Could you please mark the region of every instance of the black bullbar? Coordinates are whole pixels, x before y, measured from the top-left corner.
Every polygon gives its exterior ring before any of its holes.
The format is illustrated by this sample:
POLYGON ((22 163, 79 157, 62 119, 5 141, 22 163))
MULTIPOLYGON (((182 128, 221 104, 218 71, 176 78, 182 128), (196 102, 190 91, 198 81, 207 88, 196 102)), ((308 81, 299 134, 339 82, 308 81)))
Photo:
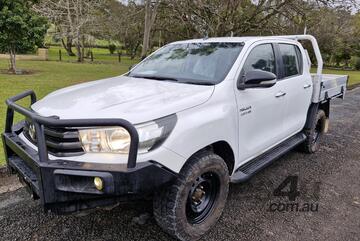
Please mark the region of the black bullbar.
POLYGON ((152 193, 156 189, 174 180, 176 174, 152 160, 137 163, 137 156, 139 140, 136 128, 129 122, 123 119, 60 119, 56 117, 43 117, 31 110, 15 103, 20 100, 30 96, 32 105, 36 102, 36 96, 33 90, 29 90, 10 98, 6 100, 7 108, 5 131, 2 136, 8 170, 12 173, 17 173, 22 181, 27 185, 34 198, 38 198, 45 209, 58 213, 68 213, 106 205, 111 205, 125 199, 141 196, 152 193), (119 126, 124 128, 129 132, 131 139, 127 164, 107 164, 86 162, 81 162, 58 159, 54 160, 49 158, 46 142, 45 128, 85 127, 95 127, 97 126, 119 126), (34 125, 35 130, 37 150, 35 150, 22 140, 18 135, 24 131, 25 120, 14 125, 14 112, 21 114, 34 125))

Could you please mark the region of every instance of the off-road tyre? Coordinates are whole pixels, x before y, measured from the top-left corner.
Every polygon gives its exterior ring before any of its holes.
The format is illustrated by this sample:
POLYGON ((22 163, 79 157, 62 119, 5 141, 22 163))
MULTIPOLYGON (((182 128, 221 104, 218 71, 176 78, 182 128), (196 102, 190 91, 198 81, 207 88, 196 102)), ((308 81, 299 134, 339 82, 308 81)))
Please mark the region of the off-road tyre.
POLYGON ((159 226, 170 235, 180 240, 197 240, 209 230, 218 220, 223 212, 228 194, 229 182, 229 174, 227 166, 221 157, 209 151, 202 151, 189 159, 181 170, 178 177, 173 184, 163 189, 155 194, 153 204, 154 216, 159 226), (197 205, 204 206, 207 202, 198 202, 200 196, 206 200, 212 200, 205 197, 215 194, 212 198, 213 202, 207 204, 209 208, 203 209, 208 213, 200 219, 201 215, 196 211, 200 210, 197 205), (208 188, 211 186, 217 188, 208 188), (214 185, 208 184, 213 182, 214 185), (206 192, 203 190, 211 190, 206 192), (204 195, 198 195, 199 193, 204 195))
POLYGON ((315 153, 319 148, 320 144, 323 134, 323 129, 325 125, 326 119, 326 115, 324 111, 320 109, 317 113, 316 116, 312 122, 310 128, 305 129, 304 132, 306 136, 306 140, 305 141, 300 147, 303 152, 311 154, 311 153, 315 153))

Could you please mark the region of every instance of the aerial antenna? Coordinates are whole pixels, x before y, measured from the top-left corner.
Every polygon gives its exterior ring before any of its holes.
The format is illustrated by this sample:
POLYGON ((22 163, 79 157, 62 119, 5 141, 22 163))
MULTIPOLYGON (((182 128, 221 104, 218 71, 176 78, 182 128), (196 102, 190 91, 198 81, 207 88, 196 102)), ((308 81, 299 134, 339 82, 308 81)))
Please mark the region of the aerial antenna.
POLYGON ((231 31, 231 37, 233 37, 233 31, 231 31))
POLYGON ((304 35, 306 35, 307 30, 307 26, 305 25, 304 31, 304 35))

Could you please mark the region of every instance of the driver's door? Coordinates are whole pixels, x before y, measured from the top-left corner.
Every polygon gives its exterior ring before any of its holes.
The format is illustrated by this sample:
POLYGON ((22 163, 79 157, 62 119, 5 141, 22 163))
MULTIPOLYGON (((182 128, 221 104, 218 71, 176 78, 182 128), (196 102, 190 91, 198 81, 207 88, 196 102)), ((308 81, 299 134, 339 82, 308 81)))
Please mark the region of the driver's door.
MULTIPOLYGON (((239 130, 239 158, 241 161, 240 165, 250 159, 257 156, 281 141, 285 136, 283 125, 285 101, 281 84, 277 83, 274 86, 266 88, 248 88, 244 90, 236 90, 236 95, 238 108, 239 130)), ((256 69, 271 72, 277 74, 276 60, 273 45, 270 43, 256 45, 249 53, 245 61, 241 71, 240 78, 243 78, 247 71, 256 69)))

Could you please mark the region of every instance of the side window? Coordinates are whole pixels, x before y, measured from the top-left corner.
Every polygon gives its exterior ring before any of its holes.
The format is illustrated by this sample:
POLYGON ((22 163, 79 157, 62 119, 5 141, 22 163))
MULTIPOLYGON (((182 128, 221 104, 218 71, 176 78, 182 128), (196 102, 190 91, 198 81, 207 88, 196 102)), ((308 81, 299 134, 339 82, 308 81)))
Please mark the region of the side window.
POLYGON ((302 62, 301 53, 297 46, 290 44, 279 44, 280 51, 282 58, 284 69, 284 78, 297 75, 301 73, 302 71, 302 62))
POLYGON ((263 44, 258 46, 257 46, 253 49, 252 49, 245 62, 244 66, 242 70, 242 74, 246 74, 248 71, 255 70, 261 70, 269 72, 276 74, 275 58, 273 48, 271 44, 263 44))

